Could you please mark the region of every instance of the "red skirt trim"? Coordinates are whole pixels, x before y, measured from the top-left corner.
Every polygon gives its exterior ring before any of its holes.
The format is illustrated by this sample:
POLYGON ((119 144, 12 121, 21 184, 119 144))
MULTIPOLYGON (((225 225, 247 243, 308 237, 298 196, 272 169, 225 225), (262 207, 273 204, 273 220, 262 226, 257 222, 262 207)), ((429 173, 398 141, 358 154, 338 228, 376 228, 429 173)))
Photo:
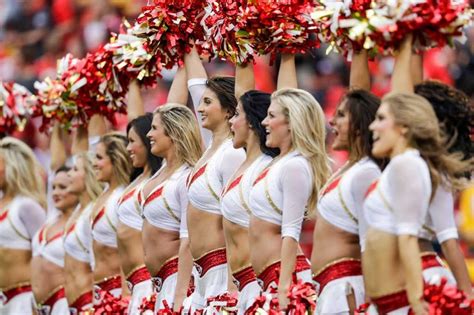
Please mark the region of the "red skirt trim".
POLYGON ((4 290, 5 291, 0 291, 0 301, 2 301, 4 305, 8 303, 10 300, 19 295, 26 292, 31 292, 32 290, 31 285, 29 284, 21 284, 16 287, 4 290))
POLYGON ((254 281, 257 279, 256 275, 252 267, 253 266, 249 266, 245 268, 244 268, 239 271, 235 273, 233 273, 233 281, 234 283, 237 287, 239 291, 242 291, 245 287, 245 286, 254 281))
POLYGON ((371 301, 376 307, 379 314, 385 314, 403 307, 409 306, 408 298, 406 292, 407 291, 401 291, 395 293, 376 298, 372 298, 371 301))
POLYGON ((194 265, 199 273, 200 277, 202 277, 212 268, 227 263, 226 251, 225 248, 220 248, 207 253, 194 261, 194 265))
POLYGON ((127 278, 126 282, 129 290, 132 291, 134 286, 140 283, 148 280, 151 279, 151 276, 146 267, 147 266, 141 266, 130 274, 127 278))
MULTIPOLYGON (((266 291, 271 283, 274 282, 278 283, 279 279, 280 267, 281 262, 277 261, 266 268, 257 276, 258 280, 264 291, 266 291)), ((296 259, 295 272, 296 273, 312 269, 305 255, 298 255, 296 259)))
POLYGON ((178 272, 178 259, 177 257, 167 261, 160 269, 157 274, 153 277, 151 279, 156 292, 160 292, 162 288, 162 286, 166 279, 172 275, 178 272))
POLYGON ((350 259, 344 259, 332 263, 320 270, 316 276, 312 279, 319 284, 319 295, 323 290, 324 288, 329 282, 346 277, 353 276, 358 276, 362 275, 362 269, 360 260, 350 259))

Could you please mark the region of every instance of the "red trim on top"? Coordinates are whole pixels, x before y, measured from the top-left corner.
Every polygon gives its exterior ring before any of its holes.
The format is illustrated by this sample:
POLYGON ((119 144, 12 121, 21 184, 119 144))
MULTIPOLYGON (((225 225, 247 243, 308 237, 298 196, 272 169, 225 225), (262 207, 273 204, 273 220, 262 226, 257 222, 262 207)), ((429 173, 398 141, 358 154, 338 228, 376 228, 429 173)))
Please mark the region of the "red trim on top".
POLYGON ((225 189, 222 195, 224 196, 227 193, 234 188, 240 183, 243 176, 243 174, 234 179, 231 183, 227 188, 228 189, 225 189))
POLYGON ((259 182, 266 177, 269 171, 269 168, 266 168, 256 179, 253 184, 254 187, 258 182, 259 182))
POLYGON ((95 224, 102 218, 103 215, 104 217, 105 211, 105 207, 102 207, 101 209, 96 215, 93 220, 92 224, 92 228, 94 228, 95 224))
POLYGON ((122 197, 120 200, 119 205, 123 204, 126 200, 130 199, 134 194, 136 190, 136 188, 133 189, 124 195, 122 197))
POLYGON ((195 180, 196 180, 202 175, 203 175, 206 169, 207 165, 207 163, 201 167, 191 178, 191 179, 188 184, 188 188, 193 184, 195 180))
POLYGON ((150 195, 145 199, 144 205, 146 205, 152 201, 160 197, 161 196, 163 191, 164 185, 163 185, 156 190, 150 195))
POLYGON ((66 232, 66 235, 69 235, 75 228, 76 223, 73 223, 66 232))
POLYGON ((9 210, 8 209, 4 211, 0 216, 0 222, 1 222, 7 218, 9 210))
POLYGON ((339 176, 329 184, 323 192, 322 194, 323 196, 325 195, 336 188, 340 182, 340 181, 342 178, 342 176, 339 176))
POLYGON ((366 192, 364 197, 366 198, 376 189, 378 184, 378 180, 374 180, 376 181, 372 182, 366 192))

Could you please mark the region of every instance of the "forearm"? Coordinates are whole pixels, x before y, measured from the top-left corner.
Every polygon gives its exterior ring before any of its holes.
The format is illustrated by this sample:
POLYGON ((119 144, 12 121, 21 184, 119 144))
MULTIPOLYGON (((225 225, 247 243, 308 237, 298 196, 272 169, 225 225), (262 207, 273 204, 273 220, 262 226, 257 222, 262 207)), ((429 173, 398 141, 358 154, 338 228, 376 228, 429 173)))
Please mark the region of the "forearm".
POLYGON ((278 90, 285 88, 298 88, 297 80, 295 60, 295 56, 292 54, 282 54, 281 57, 280 70, 279 68, 277 87, 278 90))
POLYGON ((87 126, 82 126, 81 124, 76 130, 73 139, 71 151, 72 155, 75 155, 82 152, 87 152, 89 144, 88 143, 88 135, 89 135, 87 126))
POLYGON ((291 283, 292 279, 292 275, 295 269, 297 252, 298 246, 298 242, 291 237, 284 237, 282 241, 281 258, 281 262, 279 282, 279 291, 280 293, 283 289, 283 293, 287 291, 291 283))
POLYGON ((423 57, 422 53, 412 53, 411 60, 411 75, 414 86, 423 82, 423 57))
POLYGON ((136 80, 134 80, 130 83, 129 87, 129 91, 127 97, 127 114, 128 122, 129 122, 138 117, 145 114, 144 106, 143 101, 140 90, 140 88, 136 80))
POLYGON ((52 133, 50 143, 51 158, 51 162, 50 167, 52 171, 55 171, 65 164, 67 157, 66 148, 64 142, 64 132, 57 123, 55 124, 52 133))
POLYGON ((169 91, 167 101, 169 103, 176 103, 186 105, 188 100, 187 79, 186 70, 183 66, 177 70, 177 71, 169 91))
POLYGON ((395 59, 395 65, 392 78, 392 92, 399 93, 414 93, 411 71, 412 41, 412 36, 408 35, 401 45, 399 52, 395 59))
POLYGON ((236 82, 235 87, 235 96, 238 101, 241 96, 247 92, 247 91, 255 89, 254 65, 251 63, 243 65, 236 65, 236 73, 235 78, 236 82))
POLYGON ((420 302, 423 294, 423 282, 422 269, 418 239, 416 236, 408 235, 400 235, 398 238, 398 243, 401 263, 404 273, 404 277, 406 280, 406 287, 409 303, 413 306, 420 302))
POLYGON ((99 137, 105 134, 107 131, 106 123, 104 117, 101 115, 97 114, 93 116, 92 116, 89 123, 88 128, 88 136, 91 137, 99 137))
POLYGON ((178 268, 177 283, 175 292, 174 305, 174 310, 179 310, 182 305, 185 298, 186 298, 192 271, 193 261, 191 253, 189 247, 189 240, 186 238, 182 238, 179 251, 179 257, 178 268))
POLYGON ((370 80, 370 73, 368 63, 368 57, 366 49, 354 53, 352 60, 350 72, 350 89, 357 89, 370 90, 371 83, 370 80))
POLYGON ((184 58, 187 77, 188 80, 196 78, 207 78, 208 77, 205 69, 201 61, 198 53, 195 47, 194 46, 190 53, 186 54, 184 58))
POLYGON ((457 239, 449 239, 441 244, 441 248, 448 265, 454 276, 456 280, 458 288, 463 291, 469 296, 472 297, 472 287, 469 275, 462 251, 461 250, 457 239))

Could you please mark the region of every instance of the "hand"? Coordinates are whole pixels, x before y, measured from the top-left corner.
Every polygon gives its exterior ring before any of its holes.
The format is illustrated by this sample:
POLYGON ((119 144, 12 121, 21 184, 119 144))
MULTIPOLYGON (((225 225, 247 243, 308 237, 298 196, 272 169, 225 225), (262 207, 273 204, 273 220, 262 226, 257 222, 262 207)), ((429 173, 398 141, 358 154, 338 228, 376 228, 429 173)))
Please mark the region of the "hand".
POLYGON ((429 313, 429 306, 427 302, 423 300, 419 300, 421 301, 417 301, 416 304, 411 304, 411 306, 412 310, 415 315, 428 315, 429 313))

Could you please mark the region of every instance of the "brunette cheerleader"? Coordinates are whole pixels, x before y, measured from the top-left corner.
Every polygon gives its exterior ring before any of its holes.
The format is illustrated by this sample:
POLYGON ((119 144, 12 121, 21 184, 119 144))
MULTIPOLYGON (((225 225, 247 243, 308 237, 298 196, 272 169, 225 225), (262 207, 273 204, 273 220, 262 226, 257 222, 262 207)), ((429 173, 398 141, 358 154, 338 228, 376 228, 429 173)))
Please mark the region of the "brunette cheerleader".
POLYGON ((197 109, 201 117, 202 126, 212 132, 212 140, 210 145, 191 173, 187 182, 188 190, 189 204, 187 217, 188 221, 190 248, 198 274, 195 280, 196 286, 192 302, 193 310, 203 309, 207 303, 207 298, 221 294, 227 291, 229 284, 228 272, 220 200, 220 194, 229 179, 246 157, 243 149, 234 149, 232 144, 229 119, 234 116, 237 103, 234 94, 234 78, 228 77, 217 77, 207 80, 207 75, 195 49, 184 57, 188 79, 188 87, 194 102, 199 102, 197 109))
POLYGON ((7 137, 0 140, 0 187, 2 194, 0 201, 0 307, 0 314, 32 314, 33 298, 30 280, 31 280, 32 239, 44 222, 46 217, 45 206, 45 193, 43 186, 42 170, 32 151, 25 143, 11 137, 7 137))

